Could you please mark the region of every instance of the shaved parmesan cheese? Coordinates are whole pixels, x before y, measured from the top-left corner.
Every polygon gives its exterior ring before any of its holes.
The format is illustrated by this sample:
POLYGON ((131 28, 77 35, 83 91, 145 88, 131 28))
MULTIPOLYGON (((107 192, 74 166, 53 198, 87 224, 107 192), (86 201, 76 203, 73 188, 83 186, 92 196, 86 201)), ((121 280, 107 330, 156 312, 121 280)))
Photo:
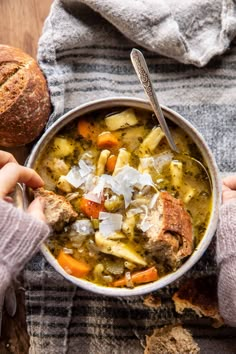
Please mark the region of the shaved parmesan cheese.
POLYGON ((100 179, 104 182, 104 187, 112 189, 113 192, 119 195, 122 193, 119 193, 120 186, 117 182, 114 176, 103 174, 105 175, 102 175, 100 179))
POLYGON ((121 214, 115 213, 100 212, 99 215, 99 219, 102 220, 99 225, 99 230, 102 235, 106 237, 108 237, 113 233, 117 231, 120 231, 121 229, 123 217, 121 214))
POLYGON ((87 236, 93 234, 94 234, 94 230, 91 221, 87 219, 81 219, 83 220, 78 220, 73 223, 72 225, 72 229, 76 231, 79 234, 83 236, 87 236))
POLYGON ((148 207, 145 205, 143 205, 142 207, 143 211, 144 209, 145 215, 141 217, 142 220, 139 226, 140 229, 144 232, 145 232, 152 226, 153 226, 152 224, 147 221, 148 217, 148 207))
POLYGON ((85 194, 86 193, 87 193, 93 190, 97 184, 99 180, 99 179, 96 175, 95 177, 92 173, 87 176, 86 175, 86 180, 82 188, 85 194))
POLYGON ((124 196, 125 206, 127 208, 131 201, 134 190, 134 187, 141 189, 145 186, 149 185, 154 186, 151 176, 148 174, 142 174, 132 167, 126 165, 114 176, 107 175, 103 175, 99 178, 104 181, 104 188, 110 188, 115 194, 124 196))
POLYGON ((85 198, 92 201, 100 204, 102 200, 104 187, 105 183, 103 179, 99 179, 99 181, 97 185, 95 186, 93 190, 86 194, 85 193, 85 198))
POLYGON ((161 172, 163 168, 166 164, 168 164, 172 161, 173 157, 173 154, 170 152, 165 152, 156 156, 154 156, 154 167, 157 171, 161 172))
POLYGON ((148 185, 153 185, 153 183, 152 179, 150 175, 145 173, 143 174, 138 171, 132 167, 128 166, 124 166, 121 170, 115 177, 115 178, 121 185, 121 182, 125 182, 127 186, 128 185, 132 185, 141 189, 145 186, 148 185))
POLYGON ((70 184, 76 188, 80 187, 80 186, 86 182, 87 176, 93 172, 94 170, 94 168, 93 167, 88 165, 82 160, 80 160, 78 166, 73 166, 72 168, 65 177, 65 181, 66 179, 70 184))
POLYGON ((92 201, 97 203, 101 203, 102 198, 104 194, 104 188, 110 188, 116 195, 123 195, 125 203, 125 207, 127 208, 131 202, 133 193, 135 188, 142 190, 143 187, 148 186, 154 186, 152 179, 150 175, 145 173, 143 174, 138 171, 132 167, 127 165, 120 169, 120 171, 114 176, 103 174, 100 178, 97 176, 93 176, 94 168, 88 165, 82 160, 80 160, 79 167, 74 166, 69 172, 65 178, 66 180, 76 188, 77 188, 85 184, 85 188, 84 186, 83 189, 85 193, 85 198, 92 201))
POLYGON ((79 168, 75 166, 68 172, 68 173, 65 177, 65 178, 70 184, 76 188, 78 188, 84 181, 81 177, 79 168))
POLYGON ((139 208, 131 208, 133 209, 129 209, 126 214, 127 216, 128 217, 129 217, 139 214, 143 212, 143 209, 139 208))
POLYGON ((148 169, 153 168, 158 172, 161 173, 162 170, 165 165, 170 163, 171 162, 173 158, 173 154, 170 152, 166 152, 159 154, 152 157, 148 157, 140 158, 140 165, 139 169, 140 171, 144 171, 148 169))
POLYGON ((159 196, 159 193, 155 193, 152 198, 149 205, 149 209, 152 209, 156 203, 159 196))
POLYGON ((140 226, 140 229, 144 232, 145 232, 150 228, 153 226, 153 225, 146 221, 143 221, 140 226))
POLYGON ((88 165, 82 160, 80 160, 78 164, 80 168, 80 173, 81 177, 85 177, 86 176, 92 172, 93 172, 94 168, 92 166, 88 165))
POLYGON ((153 182, 151 176, 148 174, 142 174, 134 168, 127 165, 122 168, 117 174, 117 175, 113 177, 115 182, 119 186, 118 191, 116 188, 116 192, 112 187, 112 190, 116 193, 121 194, 124 196, 125 204, 126 209, 130 203, 132 198, 133 188, 135 187, 141 190, 144 186, 149 185, 153 186, 153 182))
POLYGON ((142 170, 144 170, 154 166, 154 158, 152 157, 143 157, 145 158, 140 158, 140 165, 142 170))
POLYGON ((100 195, 95 194, 92 192, 85 194, 84 196, 86 199, 96 203, 101 204, 101 199, 100 195))

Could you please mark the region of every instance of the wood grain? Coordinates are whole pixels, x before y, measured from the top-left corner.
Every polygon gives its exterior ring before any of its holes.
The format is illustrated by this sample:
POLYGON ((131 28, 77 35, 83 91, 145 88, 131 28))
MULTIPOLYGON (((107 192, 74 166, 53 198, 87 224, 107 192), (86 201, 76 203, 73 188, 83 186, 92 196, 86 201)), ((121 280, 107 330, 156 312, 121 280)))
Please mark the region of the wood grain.
POLYGON ((0 0, 0 12, 1 16, 0 27, 0 43, 14 46, 20 48, 30 55, 36 58, 38 40, 41 34, 44 21, 49 12, 49 10, 52 0, 0 0))
MULTIPOLYGON (((53 0, 0 0, 0 43, 9 45, 20 48, 36 59, 38 40, 41 34, 44 21, 49 12, 53 0)), ((13 318, 9 317, 4 311, 3 322, 2 335, 0 339, 0 354, 24 354, 28 353, 29 345, 29 339, 26 328, 24 297, 24 290, 18 286, 17 292, 17 303, 18 303, 16 315, 13 318)), ((20 163, 24 163, 25 160, 31 148, 31 145, 18 148, 10 148, 12 149, 1 148, 12 153, 20 163)))

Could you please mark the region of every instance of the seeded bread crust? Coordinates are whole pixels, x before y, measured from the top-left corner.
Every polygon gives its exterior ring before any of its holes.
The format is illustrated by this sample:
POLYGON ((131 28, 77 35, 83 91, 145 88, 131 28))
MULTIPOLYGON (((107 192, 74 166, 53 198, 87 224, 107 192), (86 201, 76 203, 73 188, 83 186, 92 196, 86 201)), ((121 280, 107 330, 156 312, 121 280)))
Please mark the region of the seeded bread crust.
POLYGON ((66 224, 75 220, 78 215, 74 210, 70 203, 65 197, 58 195, 51 191, 48 191, 43 188, 39 188, 34 190, 34 194, 35 198, 38 197, 42 197, 45 203, 45 207, 44 211, 47 222, 52 228, 58 231, 62 229, 66 224))
POLYGON ((50 100, 48 91, 46 81, 38 65, 34 59, 19 49, 5 45, 0 45, 0 134, 0 145, 8 147, 20 146, 31 142, 39 135, 48 119, 51 109, 50 100))

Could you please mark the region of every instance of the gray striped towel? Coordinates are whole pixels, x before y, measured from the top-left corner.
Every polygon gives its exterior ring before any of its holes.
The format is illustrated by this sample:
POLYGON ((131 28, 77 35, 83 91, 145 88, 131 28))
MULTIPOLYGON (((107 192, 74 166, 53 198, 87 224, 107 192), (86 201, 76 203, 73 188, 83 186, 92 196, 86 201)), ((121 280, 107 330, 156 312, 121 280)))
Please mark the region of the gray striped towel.
MULTIPOLYGON (((202 133, 214 154, 221 172, 231 172, 236 170, 236 141, 235 137, 236 125, 236 42, 229 44, 236 32, 235 2, 228 0, 193 0, 189 1, 157 0, 68 0, 60 1, 56 0, 53 4, 39 43, 38 57, 39 63, 46 76, 50 90, 53 109, 48 125, 52 124, 62 114, 83 103, 96 99, 111 96, 121 96, 144 97, 143 91, 134 72, 129 57, 132 47, 139 47, 146 57, 160 101, 184 116, 202 133), (223 56, 214 56, 224 52, 223 56)), ((181 320, 191 329, 203 353, 236 353, 235 345, 236 333, 234 328, 213 329, 191 312, 187 312, 181 316, 175 312, 171 297, 178 287, 182 279, 158 292, 162 300, 162 307, 155 309, 144 306, 142 297, 123 298, 110 298, 88 292, 74 286, 57 274, 41 255, 37 254, 25 269, 25 278, 28 332, 30 336, 30 353, 43 354, 81 353, 86 354, 142 354, 145 335, 150 334, 155 327, 181 320)), ((212 244, 204 256, 185 277, 196 277, 217 274, 214 258, 214 244, 212 244)))

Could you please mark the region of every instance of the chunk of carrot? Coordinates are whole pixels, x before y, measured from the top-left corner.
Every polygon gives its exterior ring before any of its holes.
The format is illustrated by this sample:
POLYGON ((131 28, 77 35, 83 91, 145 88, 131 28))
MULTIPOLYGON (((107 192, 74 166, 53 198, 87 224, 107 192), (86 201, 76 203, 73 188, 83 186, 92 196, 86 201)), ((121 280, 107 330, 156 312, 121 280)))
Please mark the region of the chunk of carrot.
POLYGON ((117 156, 115 155, 110 155, 107 160, 106 165, 106 167, 105 165, 107 171, 111 173, 114 171, 117 159, 117 156))
POLYGON ((80 121, 79 119, 78 126, 78 131, 79 135, 80 135, 85 138, 88 138, 89 137, 91 133, 90 124, 88 121, 81 119, 80 121))
MULTIPOLYGON (((131 274, 131 280, 133 283, 134 284, 141 284, 150 282, 154 281, 158 279, 158 273, 156 268, 154 266, 143 271, 137 272, 133 274, 131 274)), ((126 286, 126 279, 125 277, 121 277, 123 278, 116 280, 118 281, 114 281, 112 285, 115 287, 119 287, 126 286)))
POLYGON ((99 213, 102 211, 105 211, 104 202, 103 200, 100 204, 87 199, 83 197, 82 197, 80 201, 80 211, 87 216, 96 219, 99 217, 99 213))
POLYGON ((91 269, 89 265, 86 263, 82 261, 78 261, 68 254, 67 254, 62 250, 61 250, 57 258, 57 260, 61 267, 69 274, 80 278, 84 277, 88 274, 91 269))
POLYGON ((93 124, 87 120, 83 119, 80 119, 78 123, 77 130, 78 130, 78 134, 82 136, 84 138, 88 140, 95 140, 96 142, 96 138, 99 132, 93 124))
POLYGON ((100 134, 99 134, 97 138, 97 146, 100 148, 112 148, 117 147, 119 143, 118 140, 115 135, 114 135, 110 132, 104 132, 100 134))

